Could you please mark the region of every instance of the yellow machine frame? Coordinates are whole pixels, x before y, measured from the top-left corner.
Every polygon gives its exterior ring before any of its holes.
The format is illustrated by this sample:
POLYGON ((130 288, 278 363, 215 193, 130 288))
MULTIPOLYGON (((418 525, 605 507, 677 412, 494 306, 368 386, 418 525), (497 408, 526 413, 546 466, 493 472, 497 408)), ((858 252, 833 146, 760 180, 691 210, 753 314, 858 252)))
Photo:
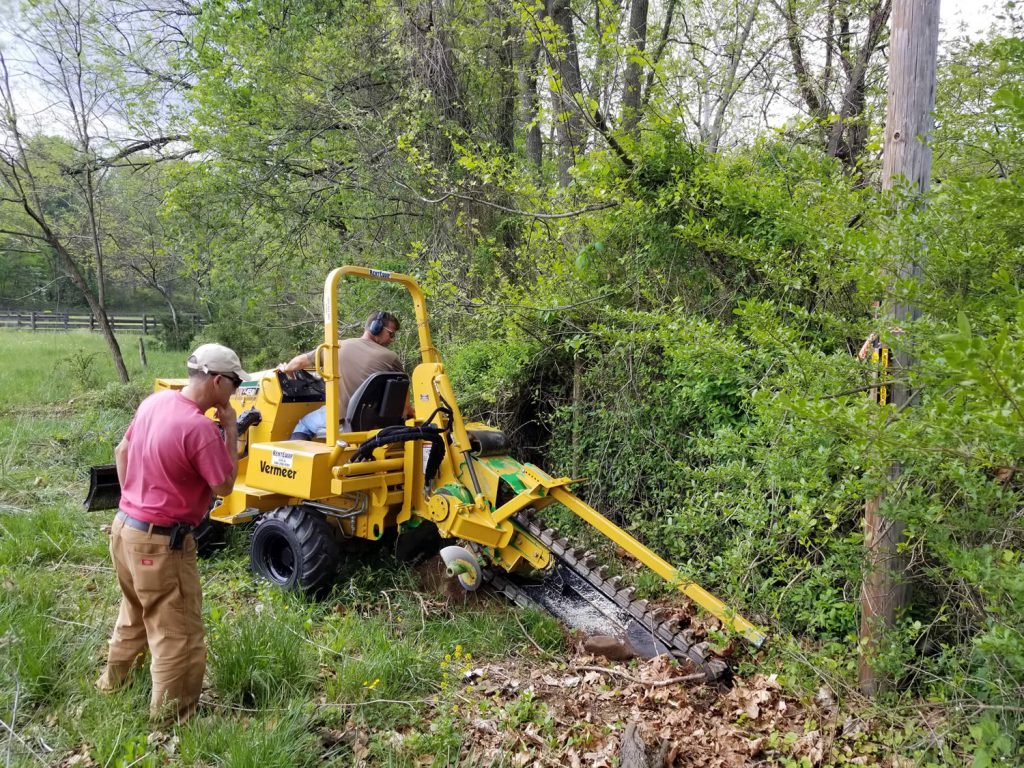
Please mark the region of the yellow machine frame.
MULTIPOLYGON (((570 477, 554 478, 532 464, 523 464, 506 455, 482 456, 473 451, 472 435, 492 429, 482 424, 467 424, 458 408, 454 389, 432 340, 425 299, 417 282, 406 274, 346 265, 329 272, 323 291, 324 342, 315 349, 314 367, 324 381, 327 418, 326 442, 288 439, 297 420, 320 403, 284 403, 278 373, 266 370, 241 386, 232 403, 239 413, 256 406, 263 419, 241 439, 239 476, 234 489, 210 515, 222 523, 248 522, 264 511, 288 505, 311 504, 347 537, 377 540, 389 529, 422 519, 433 522, 443 536, 474 543, 486 561, 507 571, 546 570, 553 562, 548 548, 515 522, 514 515, 527 509, 540 510, 557 501, 756 646, 762 645, 766 635, 700 586, 682 577, 678 570, 572 493, 570 477), (370 461, 352 462, 353 454, 377 432, 341 433, 340 428, 337 312, 338 286, 344 276, 399 284, 409 292, 413 304, 421 358, 410 379, 415 416, 406 423, 419 426, 442 412, 449 441, 445 457, 428 490, 425 486, 423 442, 415 441, 376 448, 370 461)), ((157 386, 177 386, 178 381, 164 380, 157 386)))

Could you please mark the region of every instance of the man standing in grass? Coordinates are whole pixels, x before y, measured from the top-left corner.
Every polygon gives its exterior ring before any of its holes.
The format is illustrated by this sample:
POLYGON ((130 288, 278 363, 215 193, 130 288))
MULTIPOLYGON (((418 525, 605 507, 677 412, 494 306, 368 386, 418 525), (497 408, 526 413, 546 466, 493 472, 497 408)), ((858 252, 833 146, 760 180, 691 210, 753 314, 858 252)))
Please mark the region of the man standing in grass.
POLYGON ((171 718, 183 723, 197 707, 207 660, 201 612, 202 597, 192 528, 201 522, 208 509, 212 494, 225 495, 232 490, 237 473, 236 416, 229 398, 246 377, 235 351, 218 344, 203 344, 188 359, 189 382, 181 391, 165 390, 152 394, 140 405, 124 437, 115 450, 115 462, 122 493, 118 512, 112 525, 110 549, 122 595, 119 613, 109 644, 107 665, 96 686, 105 692, 118 689, 148 648, 151 654, 152 693, 149 713, 153 719, 171 718), (214 407, 220 427, 204 413, 214 407))

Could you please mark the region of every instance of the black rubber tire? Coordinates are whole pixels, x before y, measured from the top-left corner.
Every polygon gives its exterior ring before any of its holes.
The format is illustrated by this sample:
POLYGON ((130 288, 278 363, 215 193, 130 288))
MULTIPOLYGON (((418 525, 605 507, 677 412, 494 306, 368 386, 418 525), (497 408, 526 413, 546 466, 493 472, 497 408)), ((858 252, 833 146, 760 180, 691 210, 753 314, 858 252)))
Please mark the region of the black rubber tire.
POLYGON ((208 512, 199 524, 194 528, 192 532, 196 545, 197 556, 201 558, 210 558, 227 546, 226 531, 226 524, 213 521, 208 512))
POLYGON ((319 596, 330 590, 335 580, 340 552, 333 527, 315 510, 304 506, 290 506, 276 509, 262 516, 254 528, 250 543, 250 557, 253 571, 283 589, 298 590, 313 596, 319 596))

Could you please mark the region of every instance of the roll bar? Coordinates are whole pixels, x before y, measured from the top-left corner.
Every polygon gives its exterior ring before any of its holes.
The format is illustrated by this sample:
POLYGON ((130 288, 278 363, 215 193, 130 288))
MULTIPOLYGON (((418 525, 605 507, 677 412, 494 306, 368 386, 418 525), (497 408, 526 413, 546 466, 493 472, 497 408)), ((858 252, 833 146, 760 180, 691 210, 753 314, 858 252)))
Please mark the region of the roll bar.
POLYGON ((399 273, 350 265, 336 268, 329 273, 325 281, 323 297, 324 343, 319 345, 314 352, 314 363, 317 371, 325 380, 325 390, 327 429, 327 444, 337 448, 340 418, 338 392, 336 383, 340 376, 337 354, 339 344, 337 323, 335 319, 339 281, 345 276, 397 283, 403 285, 409 293, 412 300, 415 314, 422 362, 431 363, 440 362, 440 357, 432 341, 424 295, 418 284, 412 277, 399 273))

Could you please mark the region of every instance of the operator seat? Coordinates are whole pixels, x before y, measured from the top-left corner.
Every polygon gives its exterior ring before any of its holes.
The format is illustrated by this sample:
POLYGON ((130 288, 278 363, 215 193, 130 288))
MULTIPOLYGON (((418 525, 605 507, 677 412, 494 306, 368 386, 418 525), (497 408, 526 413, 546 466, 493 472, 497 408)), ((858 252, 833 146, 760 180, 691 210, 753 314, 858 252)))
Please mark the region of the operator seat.
POLYGON ((403 415, 407 404, 410 379, 406 373, 392 372, 381 372, 373 374, 363 381, 351 397, 346 415, 341 423, 341 432, 361 432, 404 423, 403 415))

